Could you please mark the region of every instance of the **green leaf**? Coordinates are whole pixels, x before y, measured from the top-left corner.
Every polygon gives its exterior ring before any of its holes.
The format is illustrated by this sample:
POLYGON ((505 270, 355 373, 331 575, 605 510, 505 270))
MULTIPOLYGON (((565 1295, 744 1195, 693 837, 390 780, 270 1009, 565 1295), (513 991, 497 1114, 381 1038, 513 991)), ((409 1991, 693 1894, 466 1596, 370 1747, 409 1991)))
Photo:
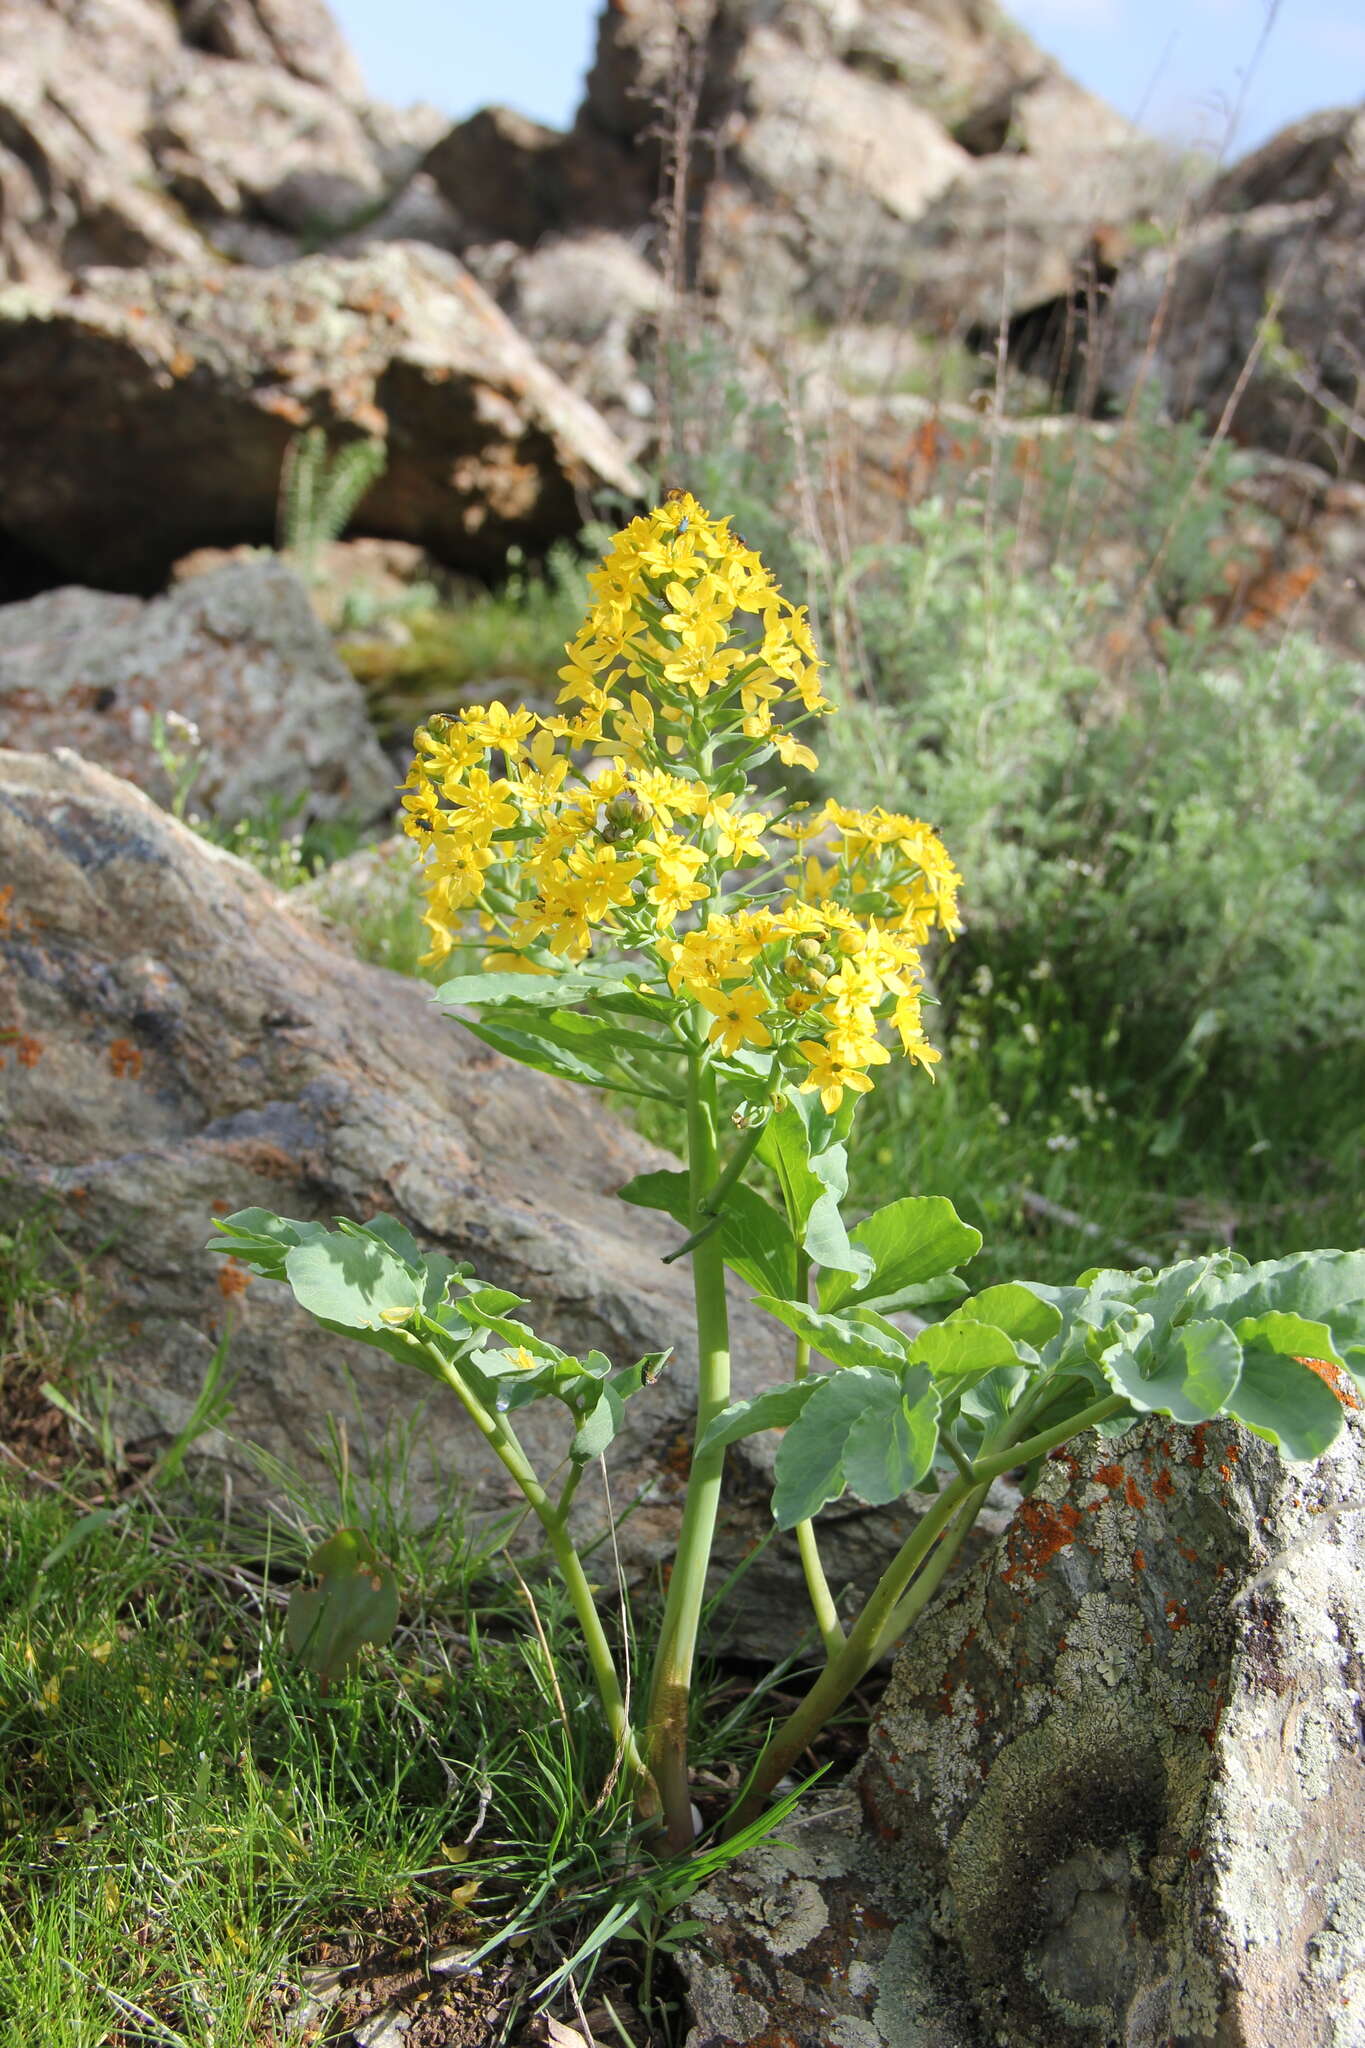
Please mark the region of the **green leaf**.
POLYGON ((958 1376, 984 1373, 997 1367, 1018 1365, 1019 1359, 1014 1343, 1004 1331, 988 1324, 969 1320, 960 1322, 951 1318, 918 1333, 909 1343, 910 1362, 925 1364, 938 1379, 950 1379, 958 1376))
POLYGON ((938 1438, 939 1398, 930 1373, 924 1367, 912 1367, 902 1375, 895 1405, 885 1404, 880 1387, 854 1422, 846 1437, 843 1463, 846 1482, 851 1491, 870 1506, 886 1506, 917 1485, 932 1464, 938 1438))
POLYGON ((1141 1413, 1163 1413, 1186 1425, 1206 1421, 1225 1411, 1239 1381, 1243 1366, 1242 1347, 1234 1333, 1222 1322, 1206 1319, 1167 1332, 1160 1341, 1154 1340, 1149 1317, 1143 1315, 1138 1321, 1149 1326, 1100 1349, 1097 1361, 1109 1384, 1141 1413))
POLYGON ((285 1276, 285 1256, 294 1245, 327 1234, 325 1225, 293 1221, 258 1207, 251 1207, 214 1221, 215 1235, 205 1249, 234 1257, 263 1277, 283 1280, 285 1276))
POLYGON ((854 1229, 849 1240, 854 1248, 868 1253, 874 1270, 862 1280, 847 1270, 823 1272, 819 1285, 820 1308, 832 1311, 848 1304, 875 1305, 882 1310, 911 1305, 906 1294, 912 1290, 924 1301, 923 1287, 948 1279, 947 1293, 931 1298, 946 1298, 956 1290, 948 1270, 972 1258, 982 1245, 981 1233, 962 1222, 946 1197, 913 1196, 900 1199, 874 1212, 854 1229))
POLYGON ((516 1028, 500 1019, 496 1025, 467 1019, 461 1020, 470 1033, 492 1049, 532 1069, 579 1084, 611 1089, 620 1088, 620 1077, 614 1059, 608 1062, 590 1058, 578 1050, 564 1050, 543 1035, 516 1028))
POLYGON ((803 1247, 820 1267, 848 1271, 861 1281, 871 1274, 871 1255, 852 1246, 838 1207, 847 1190, 847 1156, 841 1133, 841 1122, 824 1112, 816 1094, 797 1092, 789 1096, 783 1108, 767 1121, 759 1147, 759 1156, 776 1171, 803 1247))
POLYGON ((1320 1456, 1335 1440, 1343 1427, 1344 1413, 1341 1402, 1319 1376, 1293 1359, 1252 1339, 1244 1345, 1241 1376, 1228 1410, 1258 1435, 1277 1445, 1283 1457, 1290 1463, 1308 1462, 1320 1456))
POLYGON ((1314 1358, 1340 1366, 1344 1362, 1335 1348, 1333 1332, 1322 1322, 1308 1320, 1297 1314, 1273 1311, 1256 1316, 1244 1318, 1235 1325, 1237 1335, 1245 1343, 1257 1343, 1261 1348, 1296 1358, 1314 1358))
POLYGON ((1025 1366, 1001 1366, 987 1372, 962 1391, 960 1402, 960 1413, 986 1426, 1004 1419, 1012 1410, 1031 1377, 1025 1366))
POLYGON ((899 1387, 889 1376, 855 1367, 821 1379, 784 1436, 776 1454, 772 1509, 779 1529, 785 1531, 817 1514, 824 1505, 844 1492, 843 1457, 847 1435, 877 1386, 882 1386, 893 1404, 899 1402, 899 1387))
POLYGON ((381 1211, 373 1216, 363 1225, 356 1225, 339 1218, 339 1227, 348 1234, 365 1234, 378 1239, 408 1265, 416 1267, 422 1264, 421 1254, 410 1232, 396 1219, 381 1211))
POLYGON ((773 1510, 779 1529, 787 1530, 816 1514, 850 1484, 871 1505, 884 1505, 916 1484, 931 1464, 937 1434, 938 1402, 929 1374, 912 1368, 895 1374, 854 1366, 821 1379, 786 1432, 776 1456, 773 1510))
MULTIPOLYGON (((721 1212, 718 1232, 725 1262, 758 1292, 783 1296, 791 1295, 796 1285, 795 1250, 786 1218, 761 1195, 741 1183, 730 1189, 721 1212)), ((689 1227, 690 1203, 688 1175, 675 1171, 660 1171, 638 1176, 619 1191, 620 1198, 631 1205, 662 1211, 685 1228, 689 1227)))
POLYGON ((573 1004, 631 992, 632 984, 617 972, 598 973, 581 969, 549 974, 494 972, 458 976, 438 987, 433 1000, 442 1008, 464 1007, 567 1008, 573 1004))
POLYGON ((610 1382, 599 1383, 599 1391, 590 1408, 586 1411, 570 1446, 570 1456, 577 1463, 586 1463, 603 1455, 617 1434, 624 1419, 625 1408, 623 1399, 610 1382))
POLYGON ((816 1351, 840 1367, 867 1367, 882 1370, 899 1370, 906 1361, 907 1340, 891 1326, 855 1311, 849 1317, 826 1316, 802 1303, 769 1296, 757 1296, 757 1304, 778 1319, 816 1351))
POLYGON ((422 1307, 422 1277, 374 1238, 325 1232, 311 1241, 294 1245, 285 1256, 285 1274, 301 1307, 333 1327, 351 1331, 383 1330, 399 1325, 422 1307))
POLYGON ((698 1445, 698 1452, 725 1446, 770 1428, 785 1428, 794 1421, 821 1382, 820 1376, 789 1383, 745 1400, 730 1404, 713 1418, 698 1445))
POLYGON ((1008 1283, 987 1288, 959 1305, 947 1319, 949 1324, 968 1321, 984 1323, 1003 1331, 1011 1338, 1040 1352, 1062 1330, 1063 1318, 1058 1306, 1041 1298, 1028 1287, 1017 1283, 1008 1283))
POLYGON ((367 1537, 360 1530, 346 1529, 337 1532, 314 1552, 306 1568, 320 1577, 316 1588, 298 1587, 290 1597, 285 1626, 286 1640, 299 1659, 327 1682, 342 1676, 366 1645, 380 1646, 391 1638, 399 1616, 398 1590, 393 1574, 381 1565, 367 1537))

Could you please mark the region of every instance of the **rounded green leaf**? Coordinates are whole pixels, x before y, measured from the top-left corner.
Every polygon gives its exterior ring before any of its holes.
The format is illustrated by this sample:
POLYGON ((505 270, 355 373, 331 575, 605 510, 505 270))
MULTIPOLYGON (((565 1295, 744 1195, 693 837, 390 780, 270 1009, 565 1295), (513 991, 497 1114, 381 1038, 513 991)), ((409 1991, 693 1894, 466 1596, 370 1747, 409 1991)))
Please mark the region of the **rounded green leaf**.
POLYGON ((1296 1359, 1253 1342, 1244 1345, 1241 1377, 1228 1411, 1257 1434, 1276 1444, 1288 1463, 1310 1462, 1329 1448, 1342 1429, 1344 1412, 1341 1401, 1321 1377, 1296 1359))
POLYGON ((948 1318, 948 1322, 969 1321, 984 1323, 1004 1331, 1008 1336, 1040 1351, 1062 1328, 1063 1320, 1059 1309, 1023 1284, 1007 1283, 985 1289, 960 1304, 948 1318))
POLYGON ((845 1481, 850 1490, 870 1506, 887 1506, 918 1484, 932 1464, 937 1445, 940 1405, 933 1379, 926 1367, 912 1367, 903 1375, 896 1404, 884 1406, 880 1394, 855 1418, 846 1438, 843 1463, 845 1481))
POLYGON ((421 1308, 424 1276, 415 1272, 375 1238, 329 1233, 290 1248, 285 1260, 285 1274, 300 1305, 322 1321, 350 1330, 388 1330, 421 1308))
POLYGON ((1097 1360, 1109 1384, 1141 1412, 1163 1413, 1187 1425, 1207 1421, 1226 1410, 1242 1370, 1242 1347, 1233 1332, 1222 1322, 1203 1321, 1160 1333, 1154 1345, 1149 1317, 1139 1318, 1147 1329, 1102 1349, 1097 1360))

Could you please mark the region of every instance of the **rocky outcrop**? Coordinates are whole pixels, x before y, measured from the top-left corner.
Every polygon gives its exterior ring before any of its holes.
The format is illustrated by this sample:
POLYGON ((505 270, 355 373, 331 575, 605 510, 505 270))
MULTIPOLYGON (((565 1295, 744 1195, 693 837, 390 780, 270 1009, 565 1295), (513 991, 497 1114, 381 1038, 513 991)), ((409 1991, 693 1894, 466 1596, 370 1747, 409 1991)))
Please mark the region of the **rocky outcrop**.
POLYGON ((1361 291, 1360 252, 1365 236, 1365 110, 1355 107, 1316 116, 1283 132, 1214 183, 1202 214, 1184 239, 1123 267, 1099 338, 1100 384, 1114 404, 1129 404, 1140 386, 1153 390, 1169 415, 1201 413, 1212 429, 1226 414, 1233 437, 1340 475, 1365 476, 1365 417, 1361 402, 1365 339, 1365 296, 1361 291))
POLYGON ((655 408, 652 374, 666 292, 659 271, 624 236, 596 231, 575 236, 553 237, 528 251, 507 240, 469 251, 469 264, 519 330, 531 339, 543 361, 601 412, 632 456, 641 452, 649 439, 655 408))
MULTIPOLYGON (((628 1406, 626 1432, 611 1455, 615 1508, 643 1494, 620 1530, 626 1567, 649 1573, 672 1554, 696 1383, 687 1265, 660 1263, 682 1234, 666 1219, 615 1200, 616 1188, 666 1159, 615 1121, 592 1094, 504 1061, 433 1010, 427 984, 361 963, 322 930, 321 918, 182 826, 128 784, 70 754, 0 757, 0 1216, 55 1198, 64 1236, 100 1257, 109 1296, 118 1425, 133 1439, 179 1429, 199 1389, 229 1302, 235 1304, 233 1432, 321 1479, 326 1418, 345 1412, 356 1474, 407 1438, 412 1506, 433 1511, 455 1485, 467 1508, 491 1515, 515 1504, 504 1475, 450 1402, 379 1354, 321 1334, 276 1283, 252 1283, 203 1249, 214 1215, 257 1203, 300 1218, 395 1213, 426 1247, 471 1260, 488 1279, 529 1297, 537 1326, 570 1350, 596 1346, 622 1362, 670 1344, 677 1353, 656 1386, 628 1406)), ((807 1625, 808 1608, 794 1542, 770 1542, 719 1619, 756 1657, 787 1655, 807 1625)), ((833 1584, 868 1584, 900 1541, 891 1516, 847 1502, 831 1518, 826 1557, 833 1584)), ((723 1514, 722 1555, 732 1565, 768 1533, 772 1440, 758 1439, 753 1460, 736 1457, 723 1514)), ((788 1375, 786 1339, 745 1305, 742 1288, 734 1295, 736 1396, 788 1375)), ((547 1404, 527 1410, 517 1426, 538 1460, 557 1461, 566 1440, 547 1404)), ((236 1464, 238 1485, 261 1492, 264 1483, 236 1443, 213 1439, 206 1449, 236 1464)), ((604 1491, 590 1476, 579 1493, 587 1526, 602 1522, 604 1491)))
POLYGON ((66 292, 0 291, 0 532, 65 575, 117 588, 156 589, 173 561, 194 547, 274 538, 282 458, 292 434, 315 422, 337 438, 380 436, 387 442, 388 468, 364 500, 367 532, 419 543, 448 564, 496 573, 514 542, 532 551, 581 526, 591 491, 603 483, 634 496, 638 479, 602 418, 549 371, 456 258, 396 244, 352 261, 317 256, 273 271, 180 269, 90 271, 66 292))
POLYGON ((153 601, 80 588, 61 588, 0 610, 0 745, 32 752, 68 747, 169 803, 175 791, 155 743, 159 720, 167 749, 198 769, 190 792, 194 809, 228 822, 276 806, 317 816, 340 811, 367 819, 394 806, 396 774, 373 737, 360 689, 337 657, 300 581, 279 561, 263 560, 220 567, 153 601), (192 722, 196 736, 176 735, 175 720, 192 722))
POLYGON ((1354 2048, 1365 2029, 1365 1785, 1357 1722, 1365 1670, 1365 1583, 1357 1532, 1365 1501, 1365 1439, 1357 1421, 1317 1467, 1284 1468, 1262 1442, 1233 1426, 1187 1431, 1157 1422, 1053 1464, 990 1558, 936 1606, 898 1664, 855 1786, 798 1825, 686 1909, 707 1922, 707 1948, 689 1961, 695 2020, 689 2048, 748 2043, 763 2024, 795 2048, 1060 2048, 1354 2048))
POLYGON ((1002 304, 1018 312, 1066 289, 1100 229, 1135 218, 1154 202, 1168 175, 1163 154, 1074 82, 982 0, 946 0, 930 6, 855 0, 837 8, 811 0, 761 6, 754 0, 617 0, 603 11, 596 59, 572 134, 559 138, 496 112, 462 125, 433 152, 426 166, 453 205, 466 207, 472 239, 479 223, 528 247, 551 234, 648 226, 671 107, 691 74, 688 35, 699 47, 686 250, 688 274, 739 324, 896 317, 944 328, 996 322, 1002 304))
POLYGON ((395 116, 366 104, 362 81, 343 38, 321 0, 80 0, 7 0, 0 68, 0 277, 46 284, 89 265, 194 260, 212 263, 214 241, 239 242, 251 226, 294 235, 337 231, 380 204, 435 137, 420 121, 406 151, 396 147, 395 116))

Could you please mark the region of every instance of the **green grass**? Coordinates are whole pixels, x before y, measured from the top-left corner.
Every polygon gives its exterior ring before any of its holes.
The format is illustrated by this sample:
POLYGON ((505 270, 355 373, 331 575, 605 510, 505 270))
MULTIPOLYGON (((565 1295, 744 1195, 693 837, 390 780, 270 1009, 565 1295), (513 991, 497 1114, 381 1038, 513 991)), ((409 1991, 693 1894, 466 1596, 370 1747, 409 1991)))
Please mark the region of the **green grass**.
MULTIPOLYGON (((366 691, 372 716, 382 738, 404 740, 432 712, 457 708, 470 685, 506 677, 508 697, 555 699, 565 646, 578 629, 588 602, 586 553, 565 543, 552 549, 543 570, 524 570, 518 557, 501 587, 476 593, 462 604, 405 604, 375 630, 343 633, 337 650, 366 691)), ((584 550, 595 551, 597 535, 584 535, 584 550)))
MULTIPOLYGON (((352 1959, 376 1971, 396 1952, 418 1971, 427 1949, 491 1947, 483 1976, 430 1981, 426 2011, 445 1996, 467 2014, 486 1996, 477 2038, 496 2048, 542 2004, 573 2018, 564 1969, 573 1956, 576 1994, 610 2003, 636 2048, 677 2041, 676 2014, 655 1956, 669 1941, 661 1916, 706 1874, 663 1870, 640 1855, 619 1789, 604 1791, 612 1760, 566 1599, 528 1557, 514 1570, 500 1549, 507 1525, 473 1536, 455 1503, 420 1523, 408 1502, 407 1439, 391 1439, 363 1507, 353 1495, 344 1445, 336 1444, 334 1493, 307 1493, 286 1469, 260 1462, 279 1507, 273 1518, 223 1514, 221 1495, 138 1480, 95 1443, 43 1474, 13 1453, 0 1469, 0 2005, 16 2048, 264 2048, 287 2039, 283 2022, 306 1967, 352 1959), (282 1632, 287 1599, 320 1535, 362 1521, 397 1576, 403 1606, 396 1636, 330 1689, 289 1655, 282 1632), (601 1941, 602 1921, 626 1908, 636 1938, 601 1941)), ((76 1402, 107 1350, 96 1310, 43 1215, 0 1238, 0 1390, 9 1411, 62 1362, 76 1402), (81 1303, 49 1343, 54 1303, 81 1303)), ((758 1738, 764 1692, 716 1668, 700 1691, 699 1774, 729 1791, 758 1738)), ((598 1551, 595 1576, 610 1579, 609 1552, 598 1551)))

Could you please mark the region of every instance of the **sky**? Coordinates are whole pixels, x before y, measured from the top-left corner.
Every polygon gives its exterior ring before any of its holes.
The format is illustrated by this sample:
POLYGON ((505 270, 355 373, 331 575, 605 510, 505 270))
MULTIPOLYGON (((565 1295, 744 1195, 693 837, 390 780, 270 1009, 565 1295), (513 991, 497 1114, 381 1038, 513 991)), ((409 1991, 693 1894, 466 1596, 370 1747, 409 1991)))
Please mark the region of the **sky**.
MULTIPOLYGON (((1167 140, 1202 144, 1218 155, 1239 155, 1302 114, 1365 97, 1365 4, 1357 0, 1174 0, 1006 0, 1006 11, 1083 84, 1167 140)), ((570 123, 591 55, 600 0, 331 0, 375 96, 400 104, 426 100, 457 119, 489 103, 504 103, 557 128, 570 123)))

